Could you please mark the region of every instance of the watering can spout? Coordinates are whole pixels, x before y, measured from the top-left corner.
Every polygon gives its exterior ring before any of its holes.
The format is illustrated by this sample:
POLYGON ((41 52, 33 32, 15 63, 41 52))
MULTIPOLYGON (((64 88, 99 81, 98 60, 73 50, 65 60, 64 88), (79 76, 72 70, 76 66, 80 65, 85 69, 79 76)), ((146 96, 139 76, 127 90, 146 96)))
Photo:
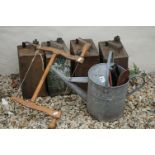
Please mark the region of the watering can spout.
POLYGON ((88 81, 88 77, 74 77, 76 78, 72 77, 74 78, 70 77, 67 77, 62 73, 59 71, 54 67, 52 67, 52 71, 62 80, 63 80, 66 85, 70 88, 83 99, 86 101, 87 99, 87 93, 82 89, 75 84, 71 82, 75 82, 78 81, 76 82, 87 83, 88 81))

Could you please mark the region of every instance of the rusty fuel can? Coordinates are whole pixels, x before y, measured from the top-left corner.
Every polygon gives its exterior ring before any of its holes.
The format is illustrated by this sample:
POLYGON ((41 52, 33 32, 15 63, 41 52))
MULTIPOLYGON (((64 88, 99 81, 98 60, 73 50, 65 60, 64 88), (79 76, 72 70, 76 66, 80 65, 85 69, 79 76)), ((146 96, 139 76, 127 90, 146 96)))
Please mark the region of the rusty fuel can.
MULTIPOLYGON (((41 77, 44 71, 44 61, 45 57, 44 53, 40 53, 40 54, 36 56, 28 73, 22 85, 22 92, 23 98, 27 99, 31 98, 34 92, 41 77)), ((17 46, 18 56, 19 63, 19 67, 20 81, 22 82, 28 69, 30 64, 32 60, 35 55, 35 47, 31 45, 27 45, 26 42, 23 42, 22 45, 17 46)), ((45 83, 44 83, 39 95, 40 96, 46 96, 47 94, 46 87, 45 83)))
MULTIPOLYGON (((60 95, 68 94, 70 93, 70 89, 66 89, 67 87, 65 83, 53 72, 52 67, 48 74, 47 79, 47 84, 48 94, 53 97, 53 96, 60 95)), ((65 57, 59 56, 56 60, 53 66, 65 75, 68 76, 70 75, 70 60, 67 60, 65 57)), ((57 40, 56 41, 50 40, 51 41, 42 42, 42 46, 46 46, 56 48, 63 50, 67 52, 69 52, 69 51, 65 43, 62 38, 57 38, 57 40)), ((52 52, 46 52, 46 63, 47 65, 49 61, 52 54, 50 53, 52 52)))
MULTIPOLYGON (((78 63, 74 61, 71 61, 71 75, 69 76, 78 77, 87 77, 88 75, 88 71, 90 68, 92 66, 99 63, 100 61, 99 54, 95 45, 92 39, 83 39, 86 41, 92 44, 91 45, 91 46, 88 52, 88 53, 85 58, 84 63, 80 64, 76 64, 78 63)), ((82 49, 82 45, 77 39, 75 40, 71 40, 70 43, 70 50, 71 54, 76 55, 80 55, 81 49, 82 49)), ((79 87, 85 90, 87 90, 87 88, 88 84, 84 83, 81 83, 77 84, 79 87)))
POLYGON ((100 60, 101 63, 106 63, 107 61, 108 56, 110 51, 113 51, 114 60, 114 64, 115 63, 119 65, 125 69, 128 69, 128 55, 121 41, 119 36, 115 36, 117 37, 114 37, 114 40, 104 41, 99 42, 98 44, 99 48, 100 60))

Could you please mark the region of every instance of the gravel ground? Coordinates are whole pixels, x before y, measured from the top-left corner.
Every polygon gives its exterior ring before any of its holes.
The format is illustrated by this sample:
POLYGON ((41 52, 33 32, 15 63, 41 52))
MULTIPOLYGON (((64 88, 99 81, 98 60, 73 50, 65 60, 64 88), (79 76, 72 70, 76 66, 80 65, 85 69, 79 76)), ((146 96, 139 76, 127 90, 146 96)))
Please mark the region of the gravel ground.
MULTIPOLYGON (((38 103, 47 107, 51 107, 62 111, 62 116, 57 125, 57 128, 67 129, 70 128, 100 128, 102 129, 107 128, 155 128, 155 73, 151 73, 145 76, 146 81, 147 81, 145 85, 142 89, 126 99, 126 105, 124 111, 123 117, 116 121, 110 123, 108 122, 99 122, 91 117, 87 111, 86 105, 79 96, 74 94, 66 96, 57 96, 52 98, 48 96, 43 98, 38 96, 37 101, 38 103)), ((16 97, 19 84, 18 76, 14 75, 6 76, 0 76, 0 128, 48 128, 48 124, 52 121, 52 118, 43 113, 30 109, 14 103, 10 101, 10 96, 15 95, 16 97), (3 106, 1 100, 4 97, 8 102, 8 106, 3 106)), ((22 92, 19 92, 20 97, 22 92)))

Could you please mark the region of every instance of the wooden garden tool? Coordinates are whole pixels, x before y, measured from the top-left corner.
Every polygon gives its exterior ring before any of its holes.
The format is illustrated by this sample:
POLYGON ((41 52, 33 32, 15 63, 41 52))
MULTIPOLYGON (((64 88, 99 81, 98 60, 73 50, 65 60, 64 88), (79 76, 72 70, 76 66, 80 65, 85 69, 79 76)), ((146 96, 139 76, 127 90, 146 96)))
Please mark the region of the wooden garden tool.
POLYGON ((11 97, 12 100, 25 106, 31 108, 45 113, 49 115, 54 117, 54 118, 51 124, 50 122, 49 128, 55 128, 57 123, 58 119, 60 119, 61 115, 61 111, 56 111, 58 110, 51 109, 41 106, 37 105, 35 102, 37 97, 48 74, 50 69, 54 62, 57 56, 58 57, 60 55, 68 59, 76 61, 80 63, 83 63, 84 59, 84 57, 87 52, 91 46, 91 44, 86 42, 83 46, 82 51, 80 56, 77 56, 69 54, 69 51, 67 54, 65 51, 57 49, 58 48, 48 47, 42 47, 38 45, 34 44, 31 44, 35 46, 37 50, 47 51, 52 53, 52 55, 44 72, 41 78, 33 95, 31 99, 31 100, 26 101, 18 97, 12 96, 14 97, 11 97))

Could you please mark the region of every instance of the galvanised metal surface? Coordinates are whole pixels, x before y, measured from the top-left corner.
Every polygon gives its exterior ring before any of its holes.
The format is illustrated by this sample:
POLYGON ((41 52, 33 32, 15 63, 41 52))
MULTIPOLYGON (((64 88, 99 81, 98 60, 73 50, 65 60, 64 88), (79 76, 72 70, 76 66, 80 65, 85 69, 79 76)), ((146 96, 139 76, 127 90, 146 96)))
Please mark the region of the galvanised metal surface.
POLYGON ((104 41, 99 42, 98 44, 99 48, 100 60, 101 63, 106 63, 108 58, 109 52, 112 51, 113 51, 114 59, 114 63, 115 63, 121 66, 126 69, 128 69, 128 55, 121 41, 119 36, 115 36, 117 37, 114 37, 114 40, 104 41))
MULTIPOLYGON (((76 93, 80 96, 86 101, 87 101, 87 108, 89 113, 95 118, 100 121, 104 120, 105 121, 113 121, 121 117, 124 109, 126 94, 127 96, 127 90, 129 81, 124 84, 120 86, 112 87, 107 87, 103 86, 105 85, 102 78, 99 78, 105 76, 106 68, 105 70, 106 64, 101 63, 96 65, 92 66, 88 73, 88 90, 87 93, 82 89, 75 84, 71 82, 70 83, 69 77, 67 77, 59 71, 53 67, 53 70, 58 77, 62 80, 76 93)), ((87 82, 87 78, 85 76, 84 78, 80 77, 78 80, 77 76, 75 80, 72 81, 76 82, 76 79, 79 83, 79 80, 85 82, 87 82)), ((136 89, 129 93, 128 95, 130 95, 144 86, 144 81, 143 84, 136 89)), ((118 66, 121 73, 125 70, 120 66, 118 66)))
MULTIPOLYGON (((105 121, 113 121, 117 119, 122 115, 125 103, 126 93, 127 95, 128 82, 123 85, 114 87, 105 87, 104 84, 100 78, 100 77, 104 76, 106 66, 105 65, 107 64, 102 63, 92 66, 88 73, 88 82, 87 101, 87 108, 89 113, 95 118, 100 121, 104 120, 105 121)), ((118 66, 120 71, 124 71, 124 69, 122 67, 118 66)))
MULTIPOLYGON (((126 93, 127 95, 128 82, 123 85, 115 87, 107 87, 103 86, 105 85, 100 78, 100 77, 105 76, 106 68, 105 70, 106 64, 102 63, 100 64, 95 65, 89 70, 88 75, 88 89, 87 93, 82 89, 75 84, 70 82, 69 82, 68 78, 59 71, 53 67, 53 71, 76 93, 80 96, 86 101, 87 101, 87 109, 90 114, 96 119, 100 121, 104 120, 105 121, 112 121, 118 119, 122 115, 125 103, 126 93)), ((125 70, 121 67, 119 67, 120 71, 121 71, 125 70)))
MULTIPOLYGON (((87 96, 86 92, 75 84, 70 82, 69 81, 70 78, 65 76, 64 74, 59 71, 54 67, 53 66, 53 71, 60 79, 64 81, 66 85, 70 88, 77 94, 81 97, 86 101, 87 97, 87 96)), ((84 80, 85 82, 85 77, 84 80)))

